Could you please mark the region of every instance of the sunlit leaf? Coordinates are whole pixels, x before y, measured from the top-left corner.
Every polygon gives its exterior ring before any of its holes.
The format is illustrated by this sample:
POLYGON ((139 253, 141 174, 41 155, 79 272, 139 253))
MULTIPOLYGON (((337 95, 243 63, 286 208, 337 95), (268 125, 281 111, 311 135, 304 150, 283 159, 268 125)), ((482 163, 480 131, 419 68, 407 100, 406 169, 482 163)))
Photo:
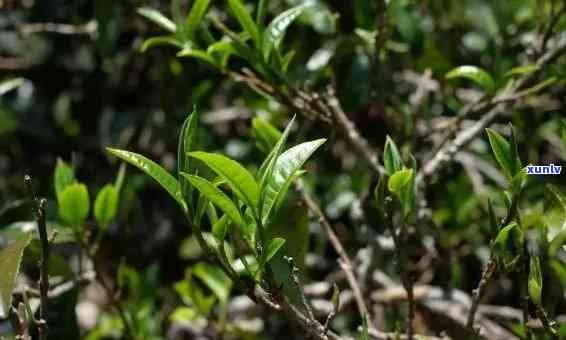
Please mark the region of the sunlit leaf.
POLYGON ((495 83, 491 75, 484 70, 478 67, 466 65, 458 67, 452 70, 446 74, 446 79, 464 78, 473 81, 489 94, 493 94, 495 91, 495 83))
POLYGON ((159 165, 151 160, 141 155, 128 151, 110 148, 106 148, 107 152, 136 167, 151 177, 160 184, 162 188, 166 190, 177 202, 180 205, 184 212, 187 212, 187 206, 183 199, 179 183, 175 178, 159 165))
POLYGON ((167 36, 158 36, 149 38, 144 41, 140 49, 141 52, 145 52, 153 48, 158 46, 169 45, 174 46, 178 48, 183 48, 183 43, 177 39, 176 35, 169 35, 167 36))
POLYGON ((267 263, 274 257, 284 244, 285 244, 286 240, 282 238, 272 238, 268 243, 265 250, 264 261, 262 262, 267 263))
POLYGON ((520 66, 513 68, 506 73, 505 73, 504 77, 520 76, 529 74, 534 72, 540 69, 540 66, 539 66, 535 64, 530 64, 528 65, 520 66))
POLYGON ((115 217, 118 209, 118 192, 114 186, 110 184, 107 184, 100 190, 95 200, 94 213, 95 218, 99 225, 103 228, 107 226, 115 217))
POLYGON ((327 140, 325 138, 303 143, 290 148, 279 156, 273 168, 272 174, 266 182, 264 190, 264 197, 262 214, 264 223, 267 223, 275 203, 281 199, 280 196, 285 193, 282 189, 288 186, 288 182, 294 179, 294 175, 320 146, 327 140))
POLYGON ((73 169, 62 160, 58 157, 54 174, 54 186, 56 195, 58 199, 64 189, 68 186, 75 182, 75 177, 73 169))
POLYGON ((263 55, 265 60, 268 60, 271 53, 272 49, 278 49, 284 37, 285 33, 294 20, 300 16, 309 5, 302 4, 285 11, 277 16, 267 27, 263 34, 262 49, 263 55))
POLYGON ((187 155, 193 148, 199 116, 197 111, 194 108, 193 111, 185 120, 181 128, 177 150, 177 175, 180 185, 182 194, 188 207, 192 209, 192 187, 187 182, 186 178, 180 175, 183 172, 191 174, 189 158, 187 155))
POLYGON ((227 215, 229 216, 232 221, 239 225, 243 225, 243 221, 239 211, 236 206, 228 196, 206 179, 194 175, 190 175, 185 173, 180 174, 187 179, 197 190, 227 215))
POLYGON ((403 167, 403 163, 398 149, 396 145, 392 139, 387 135, 383 154, 384 164, 386 170, 389 175, 391 175, 395 172, 401 170, 403 167))
POLYGON ((406 169, 397 171, 389 178, 388 183, 388 188, 390 192, 395 193, 399 193, 403 187, 409 183, 413 174, 413 169, 406 169))
POLYGON ((26 235, 11 244, 0 250, 0 274, 0 296, 2 300, 2 305, 5 317, 8 315, 12 301, 12 292, 14 288, 16 278, 18 274, 23 253, 31 239, 31 233, 27 233, 26 235))
POLYGON ((228 228, 232 222, 228 217, 230 215, 226 214, 219 219, 214 223, 213 222, 212 231, 213 235, 220 241, 224 240, 227 232, 228 228))
POLYGON ((257 48, 260 46, 260 33, 258 28, 247 9, 245 5, 239 0, 228 0, 228 3, 233 13, 240 24, 251 37, 257 48))
POLYGON ((90 208, 90 202, 87 187, 83 184, 75 183, 66 187, 60 195, 58 211, 59 215, 65 223, 74 226, 79 226, 83 224, 88 216, 90 208))
MULTIPOLYGON (((512 179, 521 169, 520 159, 519 161, 517 157, 512 158, 515 153, 515 157, 517 152, 512 152, 510 143, 507 140, 494 130, 487 128, 486 130, 488 134, 489 139, 492 150, 497 161, 505 175, 508 179, 512 179)), ((517 146, 513 146, 514 148, 517 146)))
POLYGON ((176 33, 176 24, 161 13, 157 10, 149 7, 142 7, 137 9, 137 13, 145 17, 159 26, 168 31, 172 33, 176 33))
POLYGON ((187 18, 186 25, 186 30, 187 34, 191 39, 194 37, 194 33, 200 24, 207 10, 211 0, 195 0, 187 18))
POLYGON ((190 156, 200 160, 213 170, 216 174, 224 179, 237 196, 256 212, 257 212, 259 201, 259 187, 254 178, 244 167, 237 162, 225 156, 218 154, 202 152, 198 151, 189 153, 190 156))

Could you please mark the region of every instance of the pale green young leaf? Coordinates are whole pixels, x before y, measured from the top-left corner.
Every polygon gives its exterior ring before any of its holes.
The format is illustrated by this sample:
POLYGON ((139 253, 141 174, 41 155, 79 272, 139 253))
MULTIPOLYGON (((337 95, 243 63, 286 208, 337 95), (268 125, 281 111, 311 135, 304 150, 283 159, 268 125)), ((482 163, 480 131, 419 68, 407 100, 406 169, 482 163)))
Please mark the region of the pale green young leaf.
POLYGON ((114 186, 110 184, 106 184, 99 192, 95 200, 94 213, 95 218, 98 224, 104 229, 115 217, 117 212, 118 204, 118 192, 114 186))
POLYGON ((214 58, 209 55, 206 51, 198 49, 196 49, 192 47, 185 47, 175 55, 177 55, 177 57, 190 57, 198 59, 207 63, 216 68, 219 67, 219 66, 214 58))
POLYGON ((489 94, 493 94, 496 90, 494 81, 490 74, 484 70, 478 67, 466 65, 458 67, 452 70, 446 74, 446 79, 464 78, 472 81, 478 85, 485 91, 489 94))
POLYGON ((159 26, 168 31, 172 33, 175 33, 177 29, 176 24, 157 10, 149 7, 142 7, 137 9, 137 13, 145 17, 159 26))
POLYGON ((229 227, 232 222, 230 219, 228 214, 225 214, 214 223, 213 222, 212 229, 212 233, 218 240, 222 241, 225 239, 227 231, 229 227))
POLYGON ((263 34, 262 43, 262 49, 264 60, 268 60, 271 53, 272 49, 279 49, 279 47, 289 26, 300 16, 309 5, 303 4, 285 11, 277 16, 267 27, 263 34))
POLYGON ((222 303, 226 303, 229 297, 232 287, 232 282, 228 276, 218 267, 201 262, 194 266, 192 271, 193 275, 201 280, 218 298, 222 303))
POLYGON ((508 179, 512 179, 520 170, 520 161, 517 160, 516 152, 517 151, 513 152, 510 144, 507 140, 494 130, 487 128, 486 130, 488 135, 490 144, 494 155, 503 172, 508 179))
POLYGON ((281 68, 283 73, 287 73, 289 66, 292 60, 296 54, 296 52, 295 50, 291 50, 285 54, 282 58, 281 63, 281 68))
POLYGON ((88 216, 90 208, 90 201, 87 188, 84 184, 79 183, 75 183, 66 187, 60 195, 58 213, 64 222, 73 226, 79 226, 83 224, 88 216))
POLYGON ((266 181, 272 174, 273 168, 286 143, 288 136, 296 118, 295 114, 271 150, 263 164, 261 166, 258 173, 260 180, 260 188, 263 196, 263 192, 266 181))
POLYGON ((179 48, 183 48, 183 43, 177 39, 176 35, 169 35, 165 36, 158 36, 149 38, 144 41, 140 48, 140 52, 144 53, 145 52, 155 47, 166 45, 170 45, 179 48))
POLYGON ((391 193, 399 194, 404 187, 409 183, 413 175, 413 169, 406 169, 397 171, 389 178, 388 183, 388 188, 391 193))
POLYGON ((201 22, 210 4, 210 0, 196 0, 193 4, 190 11, 186 21, 186 31, 189 38, 194 39, 194 33, 197 29, 201 22))
POLYGON ((295 177, 293 176, 304 164, 311 156, 327 139, 319 139, 312 141, 303 143, 295 146, 282 153, 277 159, 274 165, 271 175, 265 183, 262 213, 263 222, 267 223, 272 213, 272 210, 277 201, 281 200, 280 195, 285 192, 282 190, 289 185, 288 182, 292 181, 295 177))
POLYGON ((239 0, 228 0, 229 7, 235 16, 237 20, 244 29, 251 37, 256 47, 260 47, 260 32, 258 28, 248 10, 244 4, 239 0))
POLYGON ((180 205, 184 212, 187 212, 187 206, 182 195, 178 180, 156 163, 145 157, 136 153, 118 149, 106 148, 107 152, 134 166, 148 175, 161 185, 160 186, 168 192, 177 202, 180 205))
POLYGON ((304 170, 299 170, 294 173, 293 174, 290 179, 286 181, 284 185, 279 192, 276 198, 275 204, 272 209, 275 213, 279 211, 284 203, 288 192, 292 184, 299 178, 308 171, 304 170))
POLYGON ((0 274, 0 297, 2 301, 2 306, 4 313, 4 317, 7 317, 12 303, 12 294, 22 258, 25 249, 29 243, 32 237, 31 233, 27 233, 27 234, 0 250, 0 274))
POLYGON ((217 154, 198 151, 189 153, 189 156, 200 160, 213 170, 217 175, 223 178, 238 197, 251 208, 254 212, 258 212, 259 198, 259 187, 254 178, 244 167, 237 162, 225 156, 217 154))
POLYGON ((401 170, 403 167, 403 163, 398 149, 394 141, 387 135, 385 144, 383 157, 384 161, 384 166, 388 174, 391 175, 395 172, 401 170))
POLYGON ((115 187, 118 194, 119 195, 121 191, 125 179, 126 171, 126 165, 125 163, 121 163, 119 168, 118 173, 115 180, 114 187, 115 187))
POLYGON ((54 174, 54 182, 55 192, 58 199, 64 189, 68 186, 72 184, 76 181, 73 169, 61 159, 58 157, 57 161, 54 174))
POLYGON ((221 210, 235 223, 239 225, 243 225, 243 219, 237 207, 227 195, 207 180, 198 176, 181 173, 181 175, 187 179, 200 193, 221 210))
POLYGON ((528 282, 528 291, 532 302, 537 305, 541 305, 542 295, 543 281, 542 277, 540 261, 541 260, 537 257, 534 256, 530 258, 530 266, 528 282))

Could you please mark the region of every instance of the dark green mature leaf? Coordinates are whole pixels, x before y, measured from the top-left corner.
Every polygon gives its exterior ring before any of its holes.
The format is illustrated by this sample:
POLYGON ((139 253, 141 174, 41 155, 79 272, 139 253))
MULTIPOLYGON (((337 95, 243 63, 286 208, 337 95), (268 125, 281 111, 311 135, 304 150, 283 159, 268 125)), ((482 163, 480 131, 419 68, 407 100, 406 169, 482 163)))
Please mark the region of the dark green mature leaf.
POLYGON ((277 253, 285 243, 286 241, 285 239, 281 238, 274 238, 270 240, 269 241, 265 250, 263 263, 265 264, 269 262, 277 253))
POLYGON ((463 78, 468 79, 474 82, 480 86, 484 90, 489 94, 493 94, 496 90, 494 81, 490 74, 484 70, 478 67, 466 65, 458 67, 452 70, 446 74, 446 79, 463 78))
POLYGON ((198 151, 189 153, 190 156, 200 160, 213 170, 216 174, 225 180, 237 196, 251 208, 254 212, 258 212, 259 198, 259 187, 254 178, 244 167, 237 162, 223 155, 198 151))
POLYGON ((183 172, 191 174, 189 160, 187 153, 191 151, 193 147, 199 118, 196 107, 191 114, 186 118, 181 128, 177 150, 177 176, 179 181, 182 194, 188 207, 192 209, 192 188, 188 183, 185 177, 181 176, 182 171, 183 172))
POLYGON ((12 293, 24 251, 31 239, 31 233, 27 233, 26 235, 1 250, 0 251, 0 276, 0 296, 2 300, 2 305, 5 316, 9 316, 8 315, 12 301, 12 293))
POLYGON ((218 298, 222 303, 226 303, 229 297, 232 287, 232 282, 228 276, 218 267, 201 262, 194 266, 192 271, 193 275, 200 279, 218 298))
POLYGON ((237 207, 228 196, 206 179, 194 175, 190 175, 185 173, 180 174, 187 179, 198 191, 215 205, 227 215, 229 216, 232 221, 239 225, 243 225, 243 220, 237 207))
POLYGON ((149 38, 144 41, 140 49, 140 52, 145 52, 153 48, 158 46, 169 45, 174 46, 178 48, 183 48, 183 43, 177 39, 176 35, 168 35, 166 36, 158 36, 149 38))
POLYGON ((159 26, 168 31, 172 33, 175 33, 177 29, 175 23, 166 17, 161 13, 157 10, 149 7, 142 7, 137 9, 137 13, 145 17, 159 26))
POLYGON ((114 186, 110 184, 107 184, 100 190, 95 200, 94 215, 96 220, 101 227, 104 228, 115 218, 118 208, 118 192, 114 186))
POLYGON ((294 175, 320 146, 327 140, 325 138, 303 143, 290 148, 279 156, 273 168, 272 174, 266 182, 264 190, 264 197, 262 213, 263 222, 267 223, 270 217, 273 208, 277 201, 281 200, 280 195, 286 193, 281 189, 288 187, 288 183, 294 179, 294 175))
POLYGON ((532 302, 537 305, 541 305, 543 283, 541 270, 540 259, 533 256, 530 260, 530 266, 528 282, 528 291, 532 302))
POLYGON ((66 187, 60 195, 58 213, 65 223, 74 226, 79 226, 83 224, 88 216, 90 208, 90 201, 87 188, 84 184, 75 183, 66 187))
POLYGON ((257 26, 253 20, 245 5, 239 0, 228 0, 228 3, 233 13, 240 24, 251 37, 256 47, 260 48, 260 34, 259 30, 257 26))
POLYGON ((54 178, 54 186, 56 195, 58 199, 63 190, 69 185, 70 185, 76 181, 73 169, 62 160, 58 157, 55 169, 54 178))
POLYGON ((309 5, 303 4, 285 11, 274 18, 263 33, 262 50, 264 58, 267 62, 271 53, 272 49, 279 49, 279 47, 289 26, 300 16, 309 5))
MULTIPOLYGON (((511 179, 521 170, 520 161, 516 155, 516 150, 515 152, 511 151, 511 145, 500 134, 495 131, 491 129, 487 128, 486 131, 488 134, 489 139, 492 150, 497 161, 505 175, 509 179, 511 179), (512 158, 514 154, 516 156, 512 158)), ((514 149, 517 146, 513 146, 514 149)))
POLYGON ((179 183, 175 178, 159 165, 151 160, 141 155, 128 151, 110 148, 106 148, 107 152, 136 167, 151 177, 161 185, 177 202, 186 214, 187 210, 187 206, 182 195, 179 183))
POLYGON ((193 4, 191 9, 187 18, 186 27, 186 31, 189 38, 194 39, 194 33, 200 24, 207 10, 211 0, 196 0, 193 4))
POLYGON ((397 171, 402 170, 403 166, 403 162, 402 161, 401 156, 396 145, 392 139, 387 135, 383 154, 384 164, 386 170, 389 175, 391 175, 397 171))

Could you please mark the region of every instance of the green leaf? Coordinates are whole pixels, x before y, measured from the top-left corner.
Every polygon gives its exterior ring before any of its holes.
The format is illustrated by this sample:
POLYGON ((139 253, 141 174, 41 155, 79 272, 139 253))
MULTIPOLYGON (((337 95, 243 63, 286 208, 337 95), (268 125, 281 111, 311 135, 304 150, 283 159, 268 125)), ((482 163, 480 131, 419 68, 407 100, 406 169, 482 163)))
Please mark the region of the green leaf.
POLYGON ((543 283, 541 271, 540 258, 532 256, 530 260, 530 268, 528 282, 528 289, 529 295, 533 303, 537 305, 541 304, 542 293, 543 283))
POLYGON ((187 206, 183 199, 179 183, 175 178, 159 165, 151 160, 141 155, 131 152, 123 150, 110 148, 106 148, 107 152, 134 166, 151 177, 161 185, 177 202, 180 205, 184 212, 187 212, 187 206))
POLYGON ((285 145, 289 134, 292 127, 294 123, 296 116, 293 116, 291 120, 280 137, 275 144, 263 163, 260 168, 258 173, 258 177, 261 178, 260 188, 261 192, 262 196, 267 179, 270 178, 273 171, 273 168, 285 145))
POLYGON ((149 7, 142 7, 137 9, 137 13, 145 17, 159 26, 168 31, 172 33, 176 33, 176 24, 161 13, 157 10, 149 7))
POLYGON ((505 73, 504 77, 520 76, 529 74, 539 70, 540 68, 541 67, 535 64, 530 64, 528 65, 520 66, 513 68, 507 72, 505 73))
POLYGON ((228 217, 228 214, 224 214, 217 222, 213 224, 212 229, 212 233, 218 240, 223 241, 225 238, 228 228, 232 222, 228 217))
POLYGON ((239 225, 243 225, 243 220, 237 207, 227 195, 210 182, 203 178, 194 175, 190 175, 185 173, 180 174, 187 179, 198 191, 227 215, 234 222, 239 225))
POLYGON ((54 182, 55 192, 58 199, 64 189, 68 186, 72 184, 76 181, 73 169, 62 160, 58 157, 55 169, 54 178, 54 182))
POLYGON ((12 303, 12 292, 14 288, 16 278, 18 274, 20 265, 24 251, 31 239, 31 233, 27 233, 25 236, 12 243, 6 247, 0 250, 0 274, 0 295, 2 302, 2 306, 4 313, 4 317, 7 317, 12 303))
POLYGON ((239 0, 228 0, 228 3, 233 13, 240 24, 251 37, 256 47, 260 47, 260 34, 259 30, 257 26, 253 20, 245 5, 239 0))
POLYGON ((272 174, 266 182, 264 190, 264 197, 262 213, 263 222, 267 223, 272 213, 272 210, 275 204, 282 199, 281 196, 286 193, 285 187, 288 187, 290 182, 295 178, 294 174, 298 171, 311 156, 327 139, 319 139, 312 141, 303 143, 290 148, 279 156, 273 168, 272 174))
POLYGON ((399 194, 403 188, 409 183, 413 175, 413 169, 405 169, 403 170, 397 171, 389 178, 388 183, 388 188, 391 193, 399 194))
POLYGON ((478 85, 489 94, 493 94, 495 91, 495 83, 493 79, 489 73, 479 67, 466 65, 458 67, 452 70, 446 74, 446 79, 463 78, 468 79, 474 82, 478 85))
POLYGON ((158 46, 169 45, 181 48, 183 47, 183 43, 177 39, 176 35, 169 35, 165 36, 158 36, 149 38, 144 41, 139 51, 143 53, 153 48, 158 46))
POLYGON ((382 220, 385 218, 386 206, 386 190, 387 186, 386 183, 388 182, 386 177, 384 176, 380 176, 378 180, 378 183, 374 191, 374 197, 379 216, 382 220))
POLYGON ((215 266, 204 263, 199 263, 195 265, 192 271, 194 276, 198 277, 218 298, 222 303, 226 303, 228 300, 232 286, 232 282, 228 276, 219 268, 215 266))
POLYGON ((252 132, 256 140, 256 144, 260 150, 266 153, 273 149, 277 142, 281 137, 282 133, 280 131, 267 121, 259 117, 255 117, 252 121, 252 132))
POLYGON ((522 168, 522 164, 519 157, 517 138, 516 137, 515 130, 512 124, 509 124, 511 133, 510 134, 510 159, 513 163, 512 173, 514 177, 515 176, 520 172, 522 168))
POLYGON ((119 195, 122 189, 122 188, 126 173, 126 164, 122 162, 119 168, 118 173, 115 180, 114 187, 115 187, 118 194, 119 195))
POLYGON ((523 252, 524 236, 518 224, 513 222, 500 230, 493 244, 493 251, 498 261, 503 267, 506 270, 511 269, 523 252))
POLYGON ((77 182, 66 187, 60 195, 58 213, 65 223, 74 226, 78 226, 82 225, 88 216, 90 208, 90 202, 87 187, 83 184, 77 182))
POLYGON ((186 118, 181 128, 177 150, 177 176, 179 181, 182 194, 188 207, 192 209, 192 188, 181 174, 183 172, 191 174, 190 167, 189 157, 187 157, 187 153, 192 150, 194 143, 196 131, 198 124, 198 113, 196 107, 191 114, 186 118))
POLYGON ((270 240, 269 241, 265 250, 263 263, 265 264, 269 262, 277 253, 285 243, 286 241, 285 239, 281 238, 274 238, 270 240))
POLYGON ((272 49, 279 49, 279 47, 289 26, 300 16, 309 5, 304 4, 292 8, 283 12, 275 18, 273 20, 267 27, 263 34, 262 49, 264 60, 269 60, 272 49))
POLYGON ((333 307, 336 312, 339 310, 340 306, 340 291, 336 283, 333 283, 333 293, 330 301, 333 305, 333 307))
POLYGON ((244 167, 237 162, 225 156, 219 154, 209 153, 197 151, 189 153, 189 156, 199 159, 209 167, 219 176, 225 180, 237 196, 251 208, 254 212, 258 212, 259 198, 259 187, 254 178, 244 167))
POLYGON ((191 47, 186 47, 177 53, 177 57, 190 57, 198 59, 207 63, 216 68, 219 66, 214 58, 213 58, 206 52, 202 50, 193 48, 191 47))
POLYGON ((383 157, 384 161, 384 165, 387 172, 390 175, 397 171, 402 170, 403 166, 403 162, 402 161, 401 156, 397 147, 393 140, 388 135, 386 138, 386 142, 385 144, 383 157))
POLYGON ((186 31, 188 36, 192 39, 194 39, 194 33, 198 27, 202 20, 207 10, 211 0, 196 0, 193 5, 191 9, 187 18, 186 27, 186 31))
MULTIPOLYGON (((491 129, 487 128, 486 131, 487 131, 491 147, 495 157, 503 172, 508 179, 512 179, 515 175, 519 173, 521 169, 520 161, 516 155, 516 151, 512 151, 511 145, 500 134, 495 131, 491 129), (514 159, 512 157, 515 155, 514 159)), ((515 144, 512 149, 516 148, 515 144)))
POLYGON ((114 186, 110 184, 106 184, 100 191, 97 196, 95 200, 95 204, 94 211, 95 218, 100 226, 104 229, 115 217, 117 212, 118 206, 118 192, 114 186))

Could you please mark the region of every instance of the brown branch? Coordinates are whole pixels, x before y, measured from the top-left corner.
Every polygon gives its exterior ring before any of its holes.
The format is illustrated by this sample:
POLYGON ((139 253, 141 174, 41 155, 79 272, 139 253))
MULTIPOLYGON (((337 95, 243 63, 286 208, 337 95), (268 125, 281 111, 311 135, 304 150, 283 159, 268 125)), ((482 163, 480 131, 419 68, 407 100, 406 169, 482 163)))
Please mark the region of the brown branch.
POLYGON ((496 270, 496 262, 494 258, 490 258, 485 269, 482 274, 480 281, 477 288, 473 290, 472 297, 472 301, 468 315, 466 326, 468 328, 473 332, 475 332, 473 327, 476 313, 480 304, 480 300, 484 294, 485 290, 494 274, 496 270))
POLYGON ((97 30, 97 22, 93 20, 83 25, 76 25, 57 23, 28 23, 19 25, 17 28, 20 33, 26 35, 38 33, 53 33, 67 35, 88 35, 92 37, 96 34, 97 30))

